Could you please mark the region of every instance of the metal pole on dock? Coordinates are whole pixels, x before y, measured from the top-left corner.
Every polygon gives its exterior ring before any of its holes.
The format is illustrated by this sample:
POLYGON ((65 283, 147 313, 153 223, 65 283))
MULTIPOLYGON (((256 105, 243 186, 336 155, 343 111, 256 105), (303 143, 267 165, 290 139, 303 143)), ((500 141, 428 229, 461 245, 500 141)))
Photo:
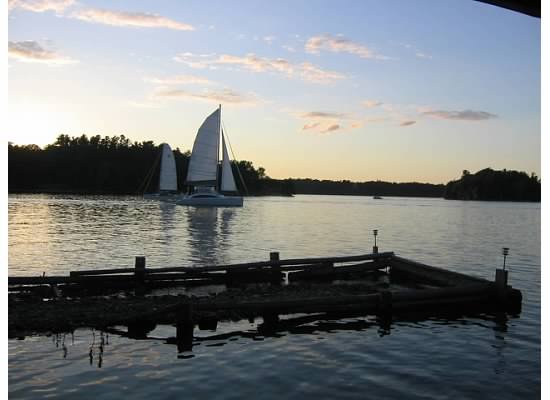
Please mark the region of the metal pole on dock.
POLYGON ((506 264, 506 258, 509 253, 509 248, 503 246, 502 250, 502 254, 504 258, 503 265, 502 269, 496 269, 495 282, 497 291, 497 295, 500 301, 505 303, 506 299, 508 288, 508 271, 505 270, 506 264))
POLYGON ((378 253, 377 239, 378 229, 374 229, 373 232, 374 236, 374 240, 373 253, 376 254, 378 253))

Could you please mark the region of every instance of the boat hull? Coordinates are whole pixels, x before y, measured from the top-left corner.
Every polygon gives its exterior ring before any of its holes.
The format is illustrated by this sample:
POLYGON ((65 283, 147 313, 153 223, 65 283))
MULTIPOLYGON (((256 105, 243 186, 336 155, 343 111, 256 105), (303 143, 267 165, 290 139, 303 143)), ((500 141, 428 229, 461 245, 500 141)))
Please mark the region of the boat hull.
POLYGON ((243 198, 236 196, 227 196, 205 197, 201 197, 185 196, 177 199, 174 203, 181 205, 193 206, 208 207, 243 207, 243 198))

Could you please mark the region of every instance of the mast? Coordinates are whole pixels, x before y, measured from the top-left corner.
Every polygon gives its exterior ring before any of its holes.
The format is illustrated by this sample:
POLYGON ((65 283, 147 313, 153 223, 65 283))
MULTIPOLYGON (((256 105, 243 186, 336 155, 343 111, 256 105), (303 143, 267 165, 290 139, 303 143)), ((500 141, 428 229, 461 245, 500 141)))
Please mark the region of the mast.
POLYGON ((221 130, 221 104, 219 104, 219 112, 218 117, 219 115, 218 124, 218 132, 217 149, 217 153, 216 151, 217 156, 216 167, 217 165, 216 182, 216 189, 221 192, 221 183, 219 179, 218 180, 219 173, 218 175, 219 167, 219 156, 220 150, 221 130))

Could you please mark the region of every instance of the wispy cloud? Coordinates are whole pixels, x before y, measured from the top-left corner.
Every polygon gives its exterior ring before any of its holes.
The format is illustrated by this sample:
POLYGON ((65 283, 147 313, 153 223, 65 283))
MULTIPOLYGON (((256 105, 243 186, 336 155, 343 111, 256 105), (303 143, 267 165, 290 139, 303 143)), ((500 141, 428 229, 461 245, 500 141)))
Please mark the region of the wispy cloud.
POLYGON ((193 68, 209 68, 211 69, 219 67, 238 68, 255 72, 269 72, 283 75, 288 78, 299 78, 305 81, 316 83, 329 84, 346 77, 338 72, 326 70, 307 62, 299 64, 294 64, 283 58, 271 58, 261 57, 251 53, 244 56, 239 56, 224 54, 218 56, 212 55, 197 55, 190 53, 182 53, 175 56, 174 60, 193 68))
POLYGON ((11 10, 16 8, 20 8, 29 11, 37 12, 39 13, 49 11, 53 11, 59 14, 63 12, 67 8, 75 4, 75 0, 8 0, 8 9, 11 10))
POLYGON ((182 63, 192 68, 197 69, 212 68, 212 62, 213 64, 212 58, 215 57, 215 54, 195 54, 188 52, 183 53, 176 54, 173 59, 178 62, 182 63))
POLYGON ((8 41, 8 52, 9 56, 18 60, 25 62, 31 62, 62 65, 63 64, 71 64, 78 63, 78 61, 50 50, 44 49, 40 44, 35 41, 18 41, 20 42, 8 41))
POLYGON ((383 105, 383 102, 374 100, 366 100, 362 102, 362 106, 363 105, 368 108, 374 108, 383 105))
POLYGON ((261 39, 265 42, 270 45, 277 39, 275 36, 265 36, 261 39))
POLYGON ((346 79, 345 75, 332 71, 324 70, 308 62, 303 62, 305 63, 300 64, 298 69, 299 73, 303 80, 314 83, 319 83, 324 84, 333 83, 339 80, 346 79))
POLYGON ((344 119, 348 117, 348 115, 344 113, 332 112, 314 111, 310 111, 312 112, 307 112, 298 114, 300 118, 305 119, 344 119))
POLYGON ((308 130, 316 128, 319 126, 320 126, 320 122, 314 122, 316 123, 306 124, 304 125, 302 129, 303 130, 308 130))
POLYGON ((429 54, 424 51, 422 51, 415 46, 411 45, 413 44, 399 42, 397 43, 393 43, 396 44, 410 51, 414 52, 415 56, 419 58, 430 59, 434 58, 429 54))
POLYGON ((135 12, 114 11, 94 8, 86 8, 88 9, 77 10, 71 14, 72 17, 86 22, 97 23, 114 26, 127 27, 162 28, 186 31, 195 30, 192 25, 176 21, 156 14, 135 12))
POLYGON ((331 133, 341 129, 341 126, 338 124, 333 124, 320 131, 322 133, 331 133))
POLYGON ((148 77, 143 79, 148 82, 160 85, 168 85, 191 84, 195 84, 210 85, 215 83, 205 78, 191 75, 177 75, 173 76, 160 78, 156 77, 148 77))
POLYGON ((350 125, 346 122, 351 118, 351 114, 329 111, 311 111, 307 112, 290 112, 291 114, 300 119, 309 121, 302 126, 302 131, 308 131, 321 134, 330 134, 348 129, 354 129, 363 125, 358 121, 353 121, 350 125))
POLYGON ((257 72, 276 72, 288 74, 292 74, 294 70, 293 66, 286 60, 281 58, 273 59, 259 57, 254 54, 247 54, 246 56, 242 57, 230 55, 222 55, 212 63, 217 64, 233 65, 238 66, 257 72))
POLYGON ((354 42, 339 35, 335 36, 325 34, 323 35, 315 36, 308 39, 305 46, 306 52, 313 54, 319 54, 321 50, 331 51, 337 53, 347 53, 355 55, 361 58, 370 59, 386 60, 390 58, 388 57, 377 53, 373 50, 363 45, 354 42))
POLYGON ((258 101, 258 97, 253 94, 242 94, 226 88, 218 91, 213 91, 205 90, 201 92, 194 92, 182 89, 171 89, 161 88, 154 93, 154 97, 159 98, 167 98, 171 99, 186 98, 208 101, 208 102, 229 104, 234 105, 255 105, 258 101))
POLYGON ((430 59, 434 58, 432 56, 423 52, 418 51, 415 53, 416 57, 430 59))
POLYGON ((482 111, 467 110, 459 111, 430 110, 432 111, 423 111, 422 114, 433 118, 440 119, 456 120, 473 121, 487 120, 490 119, 497 118, 497 115, 488 112, 482 111))
POLYGON ((288 52, 295 53, 296 51, 296 50, 293 46, 287 45, 282 45, 282 48, 288 51, 288 52))
POLYGON ((416 123, 416 121, 412 120, 406 120, 408 121, 403 121, 398 125, 403 126, 408 126, 412 125, 416 123))

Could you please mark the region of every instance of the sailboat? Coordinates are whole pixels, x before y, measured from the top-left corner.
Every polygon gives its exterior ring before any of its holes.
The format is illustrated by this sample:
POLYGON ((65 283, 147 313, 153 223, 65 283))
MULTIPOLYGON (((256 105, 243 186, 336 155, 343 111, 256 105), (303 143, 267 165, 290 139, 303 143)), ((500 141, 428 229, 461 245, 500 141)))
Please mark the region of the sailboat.
POLYGON ((189 162, 187 175, 185 183, 194 189, 189 193, 177 199, 176 204, 196 206, 230 206, 243 207, 243 198, 238 193, 233 174, 224 136, 221 127, 221 104, 218 109, 208 116, 200 127, 195 139, 189 162), (220 138, 222 151, 222 169, 220 179, 218 173, 220 138), (237 195, 226 195, 222 193, 231 193, 237 195))
POLYGON ((162 150, 161 153, 160 170, 158 192, 154 193, 144 194, 144 198, 148 199, 169 200, 177 194, 177 173, 175 159, 172 151, 170 147, 166 142, 160 145, 162 150))

